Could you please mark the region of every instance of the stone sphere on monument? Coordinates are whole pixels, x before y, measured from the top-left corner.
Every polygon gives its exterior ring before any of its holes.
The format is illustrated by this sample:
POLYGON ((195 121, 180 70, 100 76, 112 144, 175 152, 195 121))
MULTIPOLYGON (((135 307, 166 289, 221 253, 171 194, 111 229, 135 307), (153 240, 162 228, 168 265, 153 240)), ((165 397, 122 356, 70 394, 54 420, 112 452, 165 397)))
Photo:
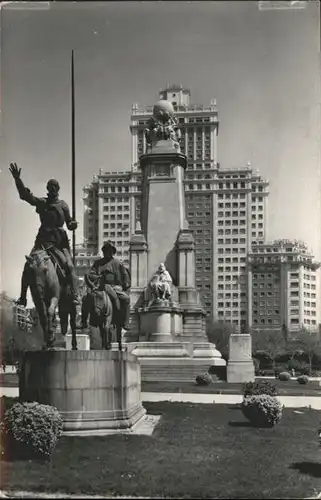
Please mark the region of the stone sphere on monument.
POLYGON ((167 121, 170 117, 174 116, 174 109, 172 103, 166 100, 161 100, 156 103, 155 104, 153 108, 153 115, 154 117, 159 119, 162 121, 167 121))

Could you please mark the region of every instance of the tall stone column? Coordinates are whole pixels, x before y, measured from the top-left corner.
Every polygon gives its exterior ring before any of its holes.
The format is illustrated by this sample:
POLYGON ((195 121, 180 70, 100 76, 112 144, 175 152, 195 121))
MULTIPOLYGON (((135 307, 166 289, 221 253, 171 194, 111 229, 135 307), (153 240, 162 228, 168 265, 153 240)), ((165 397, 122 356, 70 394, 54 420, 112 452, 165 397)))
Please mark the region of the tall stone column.
POLYGON ((131 285, 130 300, 131 313, 130 322, 130 330, 126 335, 126 339, 127 341, 131 340, 139 335, 139 318, 136 312, 137 308, 144 304, 144 293, 148 278, 147 277, 147 264, 148 246, 139 222, 137 222, 135 232, 132 236, 129 244, 130 260, 131 285))
POLYGON ((193 231, 189 229, 187 221, 185 221, 184 227, 179 233, 176 244, 177 254, 178 279, 179 301, 180 305, 183 310, 183 335, 185 339, 191 342, 202 342, 207 341, 205 330, 205 312, 201 303, 199 294, 196 289, 195 282, 195 245, 193 231))
POLYGON ((195 304, 197 301, 197 297, 195 285, 195 245, 193 231, 187 228, 187 222, 185 221, 185 227, 179 232, 176 244, 177 254, 178 280, 179 296, 179 300, 182 305, 186 303, 187 307, 190 304, 195 304))
POLYGON ((148 154, 142 156, 140 161, 143 174, 141 217, 142 229, 148 244, 148 280, 152 277, 161 262, 165 263, 166 267, 176 281, 176 268, 175 245, 179 231, 183 228, 185 219, 185 205, 183 181, 184 170, 186 166, 186 156, 176 151, 171 141, 164 140, 157 143, 148 154))

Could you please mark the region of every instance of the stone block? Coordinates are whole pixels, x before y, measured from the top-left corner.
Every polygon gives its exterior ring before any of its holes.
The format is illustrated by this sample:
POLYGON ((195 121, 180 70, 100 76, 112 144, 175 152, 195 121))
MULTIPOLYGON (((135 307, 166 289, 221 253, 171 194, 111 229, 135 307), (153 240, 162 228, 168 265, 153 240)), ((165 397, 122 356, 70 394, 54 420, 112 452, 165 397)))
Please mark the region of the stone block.
POLYGON ((227 369, 227 381, 231 383, 238 382, 242 383, 256 380, 255 379, 255 375, 254 366, 252 358, 252 340, 250 334, 231 334, 229 340, 229 359, 227 369))
MULTIPOLYGON (((84 351, 90 350, 90 339, 88 335, 86 334, 78 334, 76 335, 77 339, 77 346, 78 350, 86 350, 84 351)), ((72 347, 72 335, 70 334, 66 334, 66 349, 71 351, 72 347)))
POLYGON ((181 342, 140 342, 128 344, 127 347, 140 361, 142 378, 143 381, 151 381, 194 382, 196 376, 206 371, 212 366, 223 366, 227 364, 213 344, 202 342, 196 343, 183 341, 181 342))
POLYGON ((19 395, 22 400, 31 400, 57 407, 64 420, 64 431, 79 432, 88 431, 131 428, 144 416, 145 410, 141 403, 141 376, 140 365, 136 357, 126 352, 100 351, 34 351, 25 353, 19 385, 19 395))

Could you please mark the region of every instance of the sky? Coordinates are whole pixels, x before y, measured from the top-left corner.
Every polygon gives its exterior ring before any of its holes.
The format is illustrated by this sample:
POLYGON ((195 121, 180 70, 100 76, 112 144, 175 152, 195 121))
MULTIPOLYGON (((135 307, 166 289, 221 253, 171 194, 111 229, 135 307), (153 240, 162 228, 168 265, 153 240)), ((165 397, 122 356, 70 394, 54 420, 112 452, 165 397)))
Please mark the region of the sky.
POLYGON ((268 206, 268 239, 283 238, 304 240, 321 261, 320 212, 320 32, 319 2, 309 1, 306 8, 295 10, 259 10, 256 1, 140 2, 119 2, 64 2, 52 5, 47 11, 34 8, 12 9, 9 4, 1 9, 1 95, 2 111, 0 137, 1 261, 1 289, 14 297, 19 296, 20 278, 26 255, 31 251, 39 225, 39 219, 33 208, 19 200, 13 180, 8 170, 9 162, 14 160, 21 167, 23 181, 38 196, 45 196, 47 179, 54 177, 61 183, 61 197, 71 204, 71 150, 70 67, 71 49, 75 51, 76 149, 76 186, 78 231, 77 242, 82 242, 82 186, 88 184, 100 168, 109 171, 130 170, 131 155, 130 116, 132 103, 153 104, 158 98, 158 91, 168 83, 178 83, 190 89, 193 102, 209 105, 211 99, 216 97, 220 123, 218 142, 218 158, 222 169, 245 166, 248 162, 271 182, 268 206))

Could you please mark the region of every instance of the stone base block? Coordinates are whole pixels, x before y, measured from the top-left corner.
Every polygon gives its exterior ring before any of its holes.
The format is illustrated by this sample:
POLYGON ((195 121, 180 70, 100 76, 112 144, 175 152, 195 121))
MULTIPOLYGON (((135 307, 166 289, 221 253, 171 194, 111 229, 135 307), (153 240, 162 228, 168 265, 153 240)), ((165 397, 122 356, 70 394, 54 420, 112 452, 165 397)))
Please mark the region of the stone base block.
POLYGON ((209 367, 215 365, 215 360, 204 360, 189 358, 169 358, 151 359, 146 358, 141 360, 141 373, 142 381, 147 382, 195 382, 196 376, 208 371, 209 367))
POLYGON ((158 358, 163 357, 170 358, 193 357, 193 345, 189 343, 179 342, 150 342, 136 342, 128 343, 127 346, 128 352, 136 356, 140 361, 145 358, 158 358))
POLYGON ((219 365, 224 366, 226 365, 226 361, 221 357, 221 353, 217 350, 214 344, 207 342, 195 342, 193 345, 193 357, 196 358, 200 358, 204 359, 213 358, 216 360, 215 365, 219 365))
POLYGON ((30 351, 25 353, 19 384, 19 397, 26 401, 34 401, 55 406, 63 416, 65 432, 117 429, 129 429, 143 417, 146 412, 141 403, 141 379, 140 366, 136 357, 126 352, 96 351, 79 351, 30 351))
POLYGON ((224 366, 226 363, 213 344, 207 343, 171 342, 167 343, 161 342, 141 342, 128 344, 127 347, 130 352, 138 357, 141 367, 141 373, 142 381, 151 381, 194 382, 197 375, 204 373, 212 366, 224 366))
MULTIPOLYGON (((78 334, 76 335, 77 341, 77 346, 78 350, 82 350, 89 351, 90 349, 90 339, 88 335, 86 334, 78 334)), ((68 350, 72 350, 72 335, 67 333, 65 338, 66 344, 66 349, 68 350)))
POLYGON ((252 361, 248 361, 240 362, 242 361, 237 362, 229 362, 227 368, 227 383, 243 383, 252 381, 253 383, 255 380, 255 376, 254 365, 252 361))
POLYGON ((236 382, 242 383, 256 380, 255 379, 255 374, 254 365, 252 359, 252 339, 250 334, 231 334, 229 340, 229 360, 227 368, 227 382, 235 383, 236 382))
POLYGON ((153 303, 150 307, 144 309, 142 308, 140 312, 140 334, 143 335, 150 340, 154 342, 170 342, 175 335, 181 334, 183 329, 182 324, 182 317, 180 309, 176 306, 170 304, 168 300, 161 301, 162 300, 153 303))

